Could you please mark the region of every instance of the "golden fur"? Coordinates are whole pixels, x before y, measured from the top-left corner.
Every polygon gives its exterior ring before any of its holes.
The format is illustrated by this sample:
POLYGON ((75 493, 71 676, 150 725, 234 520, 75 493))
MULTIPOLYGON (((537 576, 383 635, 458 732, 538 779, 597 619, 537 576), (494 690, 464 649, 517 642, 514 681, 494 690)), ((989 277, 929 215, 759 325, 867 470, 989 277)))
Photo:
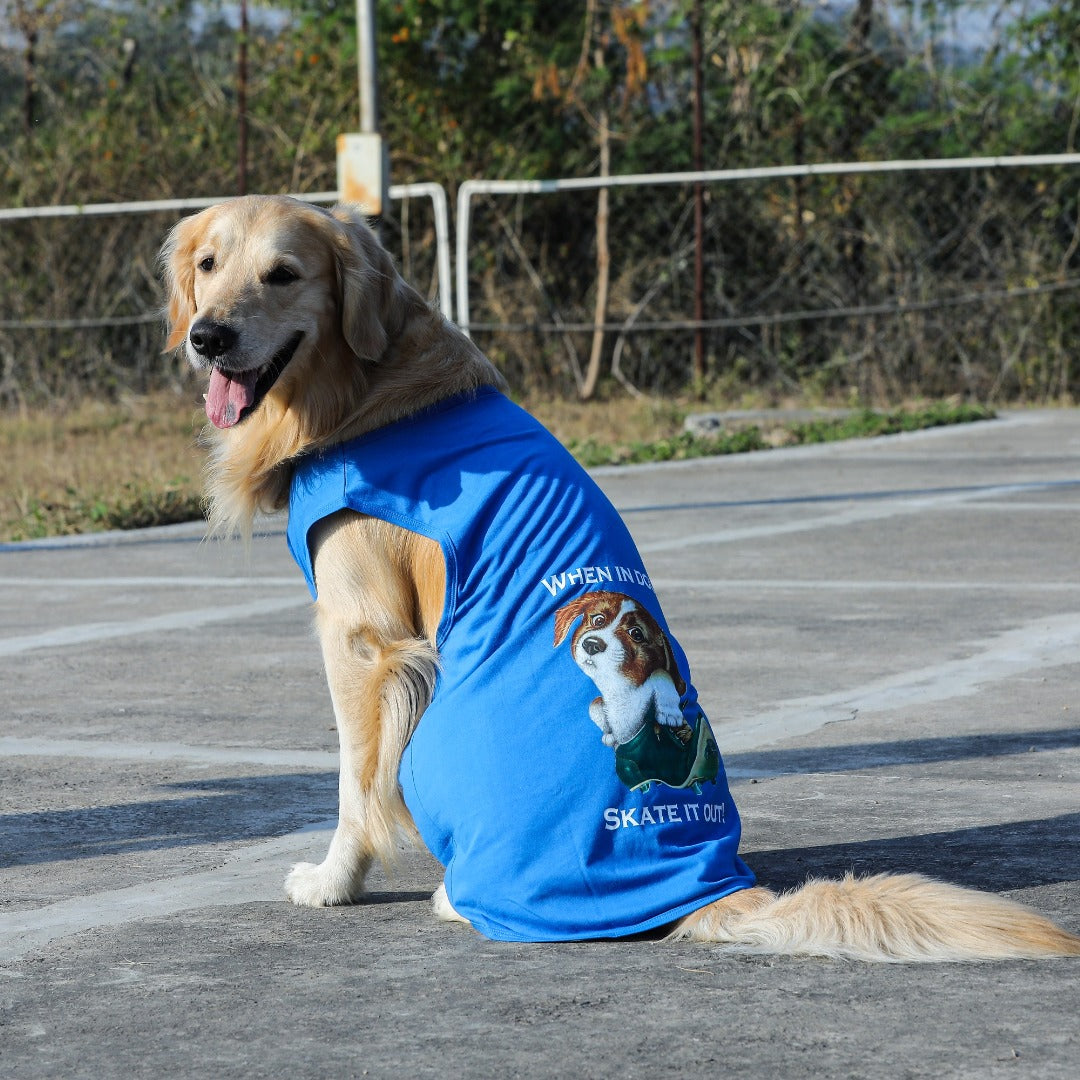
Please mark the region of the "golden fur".
POLYGON ((210 208, 181 222, 170 234, 162 253, 168 288, 169 349, 183 345, 196 314, 257 328, 293 316, 293 325, 309 329, 309 335, 258 409, 242 423, 216 438, 207 472, 211 524, 217 532, 248 531, 257 510, 279 510, 287 503, 291 460, 312 447, 353 438, 456 393, 503 380, 482 354, 397 274, 390 257, 358 216, 341 208, 332 214, 289 198, 252 196, 210 208), (263 284, 261 279, 283 251, 296 259, 305 276, 285 290, 263 284), (237 255, 207 275, 198 269, 205 256, 235 249, 237 255), (286 292, 291 302, 285 311, 280 304, 286 292))
MULTIPOLYGON (((207 476, 210 521, 216 531, 249 534, 255 512, 285 507, 294 458, 312 449, 358 436, 462 391, 502 382, 494 368, 469 340, 435 311, 397 274, 389 257, 360 218, 342 207, 329 213, 283 197, 244 197, 185 219, 172 231, 161 254, 168 288, 169 348, 183 347, 197 368, 213 366, 189 341, 197 319, 229 326, 239 339, 229 366, 264 373, 284 344, 300 341, 280 376, 240 422, 214 432, 207 476)), ((412 827, 396 782, 400 757, 432 695, 439 661, 435 643, 445 588, 445 570, 439 546, 400 527, 344 510, 319 523, 311 543, 318 586, 317 623, 340 739, 339 822, 324 862, 294 866, 285 891, 295 903, 314 906, 350 903, 362 896, 364 876, 373 858, 391 858, 399 833, 412 827)), ((672 938, 722 943, 745 950, 891 961, 920 961, 1080 955, 1080 939, 1012 901, 911 875, 882 876, 813 882, 780 897, 761 886, 741 891, 687 916, 672 931, 672 938)), ((435 908, 443 918, 457 918, 440 887, 435 908)))

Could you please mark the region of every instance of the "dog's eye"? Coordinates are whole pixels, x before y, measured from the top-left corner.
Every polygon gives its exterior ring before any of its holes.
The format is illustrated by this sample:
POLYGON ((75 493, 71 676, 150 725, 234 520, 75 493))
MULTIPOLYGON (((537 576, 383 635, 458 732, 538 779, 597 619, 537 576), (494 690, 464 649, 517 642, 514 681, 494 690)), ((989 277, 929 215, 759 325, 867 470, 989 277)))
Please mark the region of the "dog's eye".
POLYGON ((278 286, 291 284, 299 279, 299 275, 287 266, 283 265, 279 265, 270 270, 266 275, 264 279, 265 283, 278 286))
POLYGON ((594 628, 600 628, 605 624, 606 620, 604 615, 600 614, 595 614, 591 620, 591 626, 594 628))
POLYGON ((632 640, 638 643, 643 643, 646 639, 644 632, 640 627, 634 626, 629 631, 629 635, 632 640))
POLYGON ((207 256, 198 263, 198 268, 205 273, 209 273, 214 269, 215 261, 213 256, 207 256))

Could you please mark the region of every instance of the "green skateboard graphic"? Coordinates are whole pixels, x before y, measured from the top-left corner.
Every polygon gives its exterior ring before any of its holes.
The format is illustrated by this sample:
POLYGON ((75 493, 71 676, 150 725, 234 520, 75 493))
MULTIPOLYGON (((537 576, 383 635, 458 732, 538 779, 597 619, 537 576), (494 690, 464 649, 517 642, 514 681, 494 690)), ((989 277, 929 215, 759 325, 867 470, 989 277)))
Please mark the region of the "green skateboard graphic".
POLYGON ((704 782, 715 782, 718 774, 720 758, 717 745, 704 715, 700 713, 694 725, 677 729, 647 722, 633 739, 615 748, 615 766, 618 777, 631 790, 648 791, 653 783, 660 783, 672 788, 693 788, 698 795, 704 782))

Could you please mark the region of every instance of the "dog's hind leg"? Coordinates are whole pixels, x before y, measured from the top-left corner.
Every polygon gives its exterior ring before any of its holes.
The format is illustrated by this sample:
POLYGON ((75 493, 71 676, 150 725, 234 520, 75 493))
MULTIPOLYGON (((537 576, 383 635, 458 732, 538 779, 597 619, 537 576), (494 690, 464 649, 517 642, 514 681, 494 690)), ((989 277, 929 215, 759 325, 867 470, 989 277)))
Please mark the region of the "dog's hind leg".
POLYGON ((458 913, 451 903, 446 892, 445 881, 439 885, 431 899, 432 905, 432 912, 438 920, 449 922, 454 922, 471 925, 468 919, 458 913))
MULTIPOLYGON (((434 636, 438 613, 420 597, 413 573, 419 539, 392 526, 350 514, 337 516, 316 549, 316 578, 319 590, 317 622, 340 742, 339 820, 326 857, 320 864, 301 863, 294 866, 286 881, 287 896, 296 904, 310 906, 348 904, 362 897, 364 878, 374 858, 392 861, 400 835, 413 827, 400 793, 397 776, 401 755, 432 695, 439 658, 426 630, 434 636)), ((426 561, 442 558, 425 549, 426 561)))

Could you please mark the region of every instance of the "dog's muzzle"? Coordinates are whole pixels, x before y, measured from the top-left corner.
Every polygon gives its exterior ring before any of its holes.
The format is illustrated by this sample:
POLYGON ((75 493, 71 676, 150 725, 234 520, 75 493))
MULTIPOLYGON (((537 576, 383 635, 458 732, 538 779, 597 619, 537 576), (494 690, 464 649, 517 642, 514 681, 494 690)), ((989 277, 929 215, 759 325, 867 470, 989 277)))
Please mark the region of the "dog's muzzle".
MULTIPOLYGON (((211 374, 206 399, 206 413, 211 422, 220 429, 234 426, 255 410, 282 373, 297 350, 304 335, 302 331, 297 331, 263 368, 232 371, 224 367, 219 355, 210 361, 211 374)), ((221 344, 221 338, 213 342, 202 337, 202 346, 207 352, 199 354, 205 357, 221 344)), ((235 331, 217 324, 207 324, 228 331, 236 339, 235 331)), ((194 334, 188 333, 193 347, 199 353, 199 345, 192 340, 194 334)))

